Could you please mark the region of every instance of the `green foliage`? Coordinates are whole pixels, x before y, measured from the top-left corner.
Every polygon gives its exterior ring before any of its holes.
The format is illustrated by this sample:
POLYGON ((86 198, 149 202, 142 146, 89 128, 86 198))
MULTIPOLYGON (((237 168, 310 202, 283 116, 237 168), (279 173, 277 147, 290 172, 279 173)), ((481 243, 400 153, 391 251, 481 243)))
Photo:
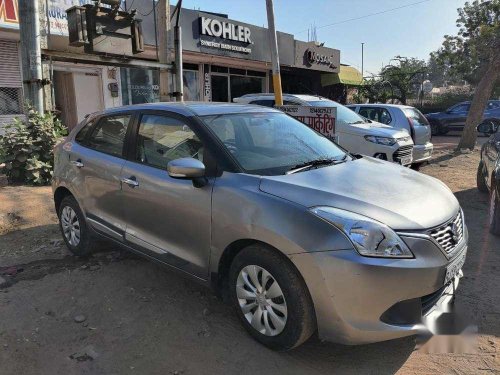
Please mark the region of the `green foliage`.
POLYGON ((476 0, 472 2, 466 2, 463 8, 458 9, 457 27, 459 27, 458 35, 454 36, 446 35, 441 49, 437 52, 436 57, 443 69, 451 74, 462 76, 471 83, 477 83, 483 75, 489 63, 498 57, 500 53, 500 0, 496 0, 482 1, 476 0))
POLYGON ((53 148, 62 137, 66 134, 66 130, 59 120, 49 113, 41 114, 32 108, 28 106, 26 120, 14 119, 13 123, 5 126, 5 133, 0 136, 0 163, 5 163, 5 165, 0 171, 5 174, 10 182, 25 183, 37 185, 49 184, 52 175, 53 165, 53 148))
POLYGON ((379 75, 365 80, 365 85, 360 89, 356 99, 368 99, 369 102, 378 102, 385 103, 388 101, 405 104, 408 98, 417 96, 425 71, 426 65, 425 61, 414 58, 397 56, 390 61, 395 61, 395 64, 390 64, 383 67, 379 75))

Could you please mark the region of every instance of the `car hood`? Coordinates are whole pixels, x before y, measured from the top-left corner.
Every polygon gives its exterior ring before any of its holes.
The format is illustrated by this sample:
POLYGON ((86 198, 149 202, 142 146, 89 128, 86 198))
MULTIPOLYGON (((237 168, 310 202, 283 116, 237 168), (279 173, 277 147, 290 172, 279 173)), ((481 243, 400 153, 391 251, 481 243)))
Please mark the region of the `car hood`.
POLYGON ((364 157, 359 159, 332 166, 281 176, 262 176, 260 183, 260 190, 267 193, 307 207, 322 206, 329 206, 354 212, 382 222, 396 230, 421 230, 438 226, 456 215, 459 209, 458 201, 448 187, 439 180, 395 164, 368 157, 364 157))
POLYGON ((339 126, 339 130, 349 133, 364 135, 371 135, 384 137, 397 138, 395 139, 401 138, 408 137, 409 133, 403 129, 396 129, 390 126, 376 122, 372 122, 368 123, 356 124, 351 124, 339 126))

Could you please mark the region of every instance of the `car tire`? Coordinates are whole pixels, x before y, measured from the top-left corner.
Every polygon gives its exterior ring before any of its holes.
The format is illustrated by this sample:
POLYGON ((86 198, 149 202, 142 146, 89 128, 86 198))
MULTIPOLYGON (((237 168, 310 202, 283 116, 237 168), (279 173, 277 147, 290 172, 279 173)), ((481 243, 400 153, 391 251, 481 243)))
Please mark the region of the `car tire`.
POLYGON ((489 218, 490 232, 495 235, 500 236, 500 201, 495 186, 492 185, 490 195, 489 218))
POLYGON ((483 193, 488 193, 488 188, 485 175, 484 174, 484 165, 482 161, 481 161, 478 166, 477 171, 476 182, 478 190, 483 193))
POLYGON ((229 274, 229 291, 230 299, 242 324, 252 337, 262 344, 274 350, 283 351, 292 349, 302 344, 316 331, 316 322, 313 303, 308 290, 300 274, 289 260, 275 250, 263 245, 257 244, 248 247, 239 252, 232 262, 229 274))
POLYGON ((60 230, 65 243, 69 250, 75 255, 81 257, 86 257, 92 254, 93 246, 93 239, 86 222, 85 217, 76 200, 72 195, 64 197, 60 204, 58 213, 60 230))
POLYGON ((418 163, 414 163, 411 165, 411 169, 416 170, 414 171, 419 171, 421 167, 426 163, 424 162, 420 162, 418 163))

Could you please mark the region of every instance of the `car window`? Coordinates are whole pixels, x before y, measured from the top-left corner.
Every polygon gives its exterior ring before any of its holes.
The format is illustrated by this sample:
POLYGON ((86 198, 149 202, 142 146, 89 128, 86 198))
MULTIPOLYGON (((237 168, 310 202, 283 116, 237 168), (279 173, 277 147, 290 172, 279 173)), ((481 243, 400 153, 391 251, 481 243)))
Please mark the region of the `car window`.
POLYGON ((450 108, 449 112, 450 111, 452 113, 457 113, 468 112, 470 105, 471 104, 465 103, 464 104, 460 104, 455 106, 455 107, 450 108))
POLYGON ((245 172, 260 175, 281 175, 295 165, 320 159, 342 159, 346 153, 329 140, 295 119, 283 113, 275 112, 271 113, 244 113, 208 116, 201 117, 210 130, 221 140, 226 148, 232 155, 245 172))
POLYGON ((407 118, 411 121, 414 126, 429 126, 429 122, 421 112, 415 108, 404 108, 403 111, 407 118))
POLYGON ((75 137, 75 141, 80 144, 84 144, 86 137, 92 127, 94 123, 94 120, 91 120, 87 122, 77 134, 75 137))
POLYGON ((88 140, 88 147, 101 152, 115 156, 120 157, 122 156, 124 143, 128 125, 130 121, 131 115, 129 114, 123 115, 109 116, 101 118, 93 130, 88 140))
POLYGON ((275 102, 273 101, 275 100, 256 100, 252 101, 248 104, 252 104, 259 105, 269 107, 273 107, 275 102))
POLYGON ((192 157, 203 161, 203 147, 201 142, 195 134, 185 122, 173 117, 162 115, 143 115, 140 121, 137 137, 136 158, 138 162, 162 169, 166 169, 168 163, 172 160, 187 157, 192 157))
POLYGON ((487 107, 488 110, 495 109, 496 109, 500 108, 500 101, 498 102, 497 102, 491 101, 493 102, 488 102, 487 107))
POLYGON ((364 117, 373 121, 374 121, 385 124, 390 124, 392 120, 392 118, 389 112, 386 108, 376 107, 361 107, 359 111, 359 114, 364 117))

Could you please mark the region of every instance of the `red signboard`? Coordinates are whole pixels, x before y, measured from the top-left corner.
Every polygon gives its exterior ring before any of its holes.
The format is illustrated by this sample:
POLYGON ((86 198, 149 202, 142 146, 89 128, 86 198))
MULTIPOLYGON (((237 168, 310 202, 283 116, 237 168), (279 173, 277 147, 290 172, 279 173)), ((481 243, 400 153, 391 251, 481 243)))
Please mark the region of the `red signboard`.
POLYGON ((17 0, 0 0, 0 27, 15 28, 19 28, 19 22, 18 7, 17 0))

